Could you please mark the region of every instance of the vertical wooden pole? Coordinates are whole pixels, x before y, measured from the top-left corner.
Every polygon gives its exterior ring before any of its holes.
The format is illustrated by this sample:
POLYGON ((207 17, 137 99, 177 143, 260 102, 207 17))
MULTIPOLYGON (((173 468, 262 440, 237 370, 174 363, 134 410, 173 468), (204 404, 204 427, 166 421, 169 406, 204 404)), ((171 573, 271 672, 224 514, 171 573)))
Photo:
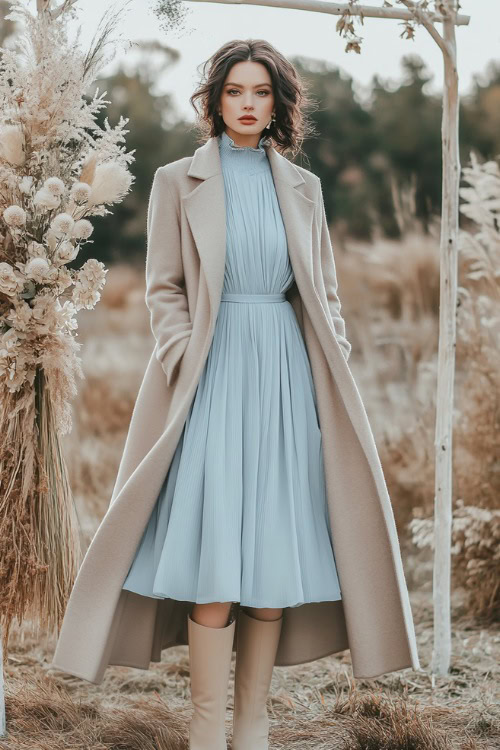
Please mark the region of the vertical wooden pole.
POLYGON ((456 342, 457 257, 459 206, 460 163, 458 137, 459 115, 458 76, 456 61, 456 43, 454 17, 454 0, 448 0, 449 15, 443 23, 443 37, 448 49, 444 56, 444 72, 442 134, 442 214, 440 248, 440 299, 436 421, 435 436, 435 511, 433 592, 434 614, 434 644, 432 658, 432 672, 441 675, 448 674, 451 650, 450 585, 451 571, 452 483, 452 442, 455 356, 456 342))

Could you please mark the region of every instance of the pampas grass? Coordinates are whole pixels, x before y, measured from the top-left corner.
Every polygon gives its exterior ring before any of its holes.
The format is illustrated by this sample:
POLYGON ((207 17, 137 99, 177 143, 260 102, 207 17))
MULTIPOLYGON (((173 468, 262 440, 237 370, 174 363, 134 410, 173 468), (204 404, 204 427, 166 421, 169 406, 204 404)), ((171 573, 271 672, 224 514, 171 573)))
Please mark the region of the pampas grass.
POLYGON ((25 615, 40 613, 40 626, 49 629, 59 626, 68 596, 81 560, 81 553, 76 520, 66 465, 61 450, 52 402, 43 370, 37 367, 30 406, 12 414, 12 399, 3 398, 0 408, 0 423, 3 428, 0 435, 1 477, 2 493, 0 497, 0 582, 2 613, 5 627, 2 632, 4 650, 7 645, 12 618, 17 617, 19 623, 25 615))

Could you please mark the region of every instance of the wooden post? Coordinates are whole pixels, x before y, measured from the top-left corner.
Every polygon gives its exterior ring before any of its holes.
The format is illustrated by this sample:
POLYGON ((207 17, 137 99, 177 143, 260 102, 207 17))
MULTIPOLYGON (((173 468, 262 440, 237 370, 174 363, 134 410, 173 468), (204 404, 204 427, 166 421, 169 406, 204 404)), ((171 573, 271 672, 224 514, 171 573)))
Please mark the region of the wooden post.
POLYGON ((443 675, 449 671, 451 648, 451 623, 450 600, 452 506, 452 452, 453 408, 456 332, 457 266, 458 246, 460 161, 458 137, 459 123, 459 105, 456 37, 452 6, 455 0, 448 0, 449 15, 443 22, 443 37, 446 48, 443 54, 444 62, 443 109, 442 118, 442 213, 440 247, 440 299, 436 418, 435 435, 435 498, 433 595, 434 609, 434 642, 432 658, 432 672, 443 675))

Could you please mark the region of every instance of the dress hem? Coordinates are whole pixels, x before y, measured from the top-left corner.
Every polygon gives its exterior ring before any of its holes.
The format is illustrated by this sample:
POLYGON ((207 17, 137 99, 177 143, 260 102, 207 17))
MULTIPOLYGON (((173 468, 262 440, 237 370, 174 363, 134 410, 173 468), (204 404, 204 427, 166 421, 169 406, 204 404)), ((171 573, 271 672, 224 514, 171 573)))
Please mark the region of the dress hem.
POLYGON ((221 600, 214 597, 205 597, 199 600, 183 599, 176 596, 160 595, 154 593, 150 594, 146 594, 123 587, 123 590, 131 591, 139 595, 160 600, 168 599, 172 599, 176 601, 189 602, 194 604, 219 603, 237 603, 243 606, 257 608, 281 608, 302 606, 303 604, 318 603, 329 601, 342 601, 342 596, 332 598, 328 597, 319 599, 299 601, 292 603, 281 603, 277 604, 261 603, 241 601, 237 599, 227 599, 221 600))

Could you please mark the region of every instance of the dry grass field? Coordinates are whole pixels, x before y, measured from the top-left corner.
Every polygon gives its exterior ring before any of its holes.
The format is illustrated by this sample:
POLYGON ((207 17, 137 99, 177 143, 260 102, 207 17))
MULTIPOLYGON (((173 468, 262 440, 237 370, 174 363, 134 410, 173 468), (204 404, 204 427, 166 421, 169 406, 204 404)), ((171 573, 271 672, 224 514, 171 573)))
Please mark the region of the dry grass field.
MULTIPOLYGON (((349 253, 337 252, 339 288, 349 338, 354 346, 350 364, 370 417, 394 507, 417 632, 422 671, 403 670, 372 680, 353 679, 348 651, 304 665, 275 669, 268 704, 271 721, 270 748, 293 750, 490 750, 500 747, 500 634, 499 630, 500 470, 500 348, 491 327, 480 325, 488 315, 489 290, 475 287, 471 295, 459 294, 454 443, 454 502, 457 520, 454 535, 452 616, 453 620, 452 662, 449 676, 433 678, 430 671, 433 639, 432 590, 432 551, 429 546, 434 490, 434 425, 439 296, 438 239, 413 233, 398 243, 380 240, 370 247, 349 243, 349 253)), ((187 747, 187 724, 190 714, 188 646, 164 650, 162 662, 147 671, 111 666, 99 687, 49 668, 56 639, 32 632, 27 623, 13 627, 5 668, 8 736, 0 741, 0 750, 175 750, 187 747)), ((101 300, 94 311, 80 313, 79 330, 85 375, 73 406, 73 431, 64 445, 81 526, 83 548, 87 546, 107 508, 136 394, 153 344, 144 297, 143 274, 126 267, 112 267, 101 300)), ((229 747, 233 689, 232 672, 228 700, 227 726, 229 747)))

